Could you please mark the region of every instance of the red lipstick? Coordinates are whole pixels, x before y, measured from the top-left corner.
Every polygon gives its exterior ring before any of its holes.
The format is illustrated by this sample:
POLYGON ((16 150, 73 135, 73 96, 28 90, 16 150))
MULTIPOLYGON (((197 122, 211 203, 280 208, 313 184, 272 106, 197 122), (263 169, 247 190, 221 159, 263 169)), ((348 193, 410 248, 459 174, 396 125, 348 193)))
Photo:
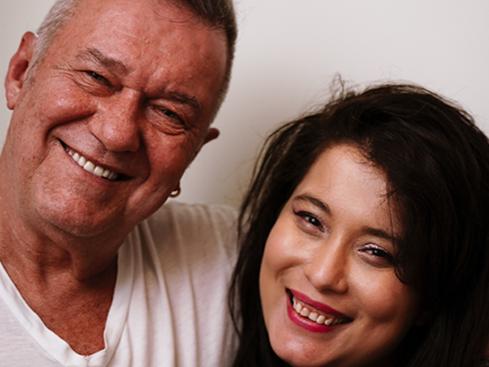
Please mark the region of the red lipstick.
POLYGON ((341 319, 346 321, 332 325, 327 325, 323 323, 318 323, 306 317, 299 315, 293 308, 291 302, 287 296, 287 313, 290 320, 295 324, 309 331, 319 333, 324 333, 332 331, 346 323, 352 320, 350 318, 338 311, 327 305, 313 300, 301 293, 294 290, 288 290, 289 293, 306 307, 309 307, 311 311, 318 311, 326 315, 335 317, 337 319, 341 319))
POLYGON ((304 304, 309 305, 321 312, 330 315, 340 318, 349 319, 349 317, 345 315, 331 307, 327 305, 313 300, 304 294, 295 290, 289 289, 290 293, 298 300, 304 304))

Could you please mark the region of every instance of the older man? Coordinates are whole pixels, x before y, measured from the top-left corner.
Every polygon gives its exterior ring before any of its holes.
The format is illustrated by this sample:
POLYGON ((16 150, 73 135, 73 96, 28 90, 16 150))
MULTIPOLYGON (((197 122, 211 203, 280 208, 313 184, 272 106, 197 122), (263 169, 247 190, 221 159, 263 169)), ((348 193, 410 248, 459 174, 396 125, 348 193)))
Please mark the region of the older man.
POLYGON ((225 209, 172 204, 159 209, 171 193, 179 190, 180 177, 204 143, 217 137, 217 130, 209 127, 227 88, 236 33, 232 5, 224 0, 58 0, 41 27, 38 35, 26 33, 10 63, 5 85, 8 106, 13 112, 0 164, 0 366, 52 367, 57 366, 228 366, 233 347, 233 337, 225 305, 227 279, 232 268, 233 244, 229 236, 234 214, 225 209))

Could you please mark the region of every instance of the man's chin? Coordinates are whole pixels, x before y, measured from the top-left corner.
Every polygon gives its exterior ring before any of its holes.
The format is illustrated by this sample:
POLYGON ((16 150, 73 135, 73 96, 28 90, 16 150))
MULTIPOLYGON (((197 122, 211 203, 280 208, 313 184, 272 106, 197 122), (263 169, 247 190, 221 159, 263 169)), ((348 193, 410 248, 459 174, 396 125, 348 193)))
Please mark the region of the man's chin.
POLYGON ((50 227, 60 235, 63 236, 72 237, 81 239, 86 238, 109 238, 118 234, 124 232, 124 225, 121 225, 124 221, 119 213, 103 213, 107 215, 100 213, 86 212, 82 210, 75 211, 59 210, 55 210, 42 207, 38 212, 40 218, 44 224, 50 227))

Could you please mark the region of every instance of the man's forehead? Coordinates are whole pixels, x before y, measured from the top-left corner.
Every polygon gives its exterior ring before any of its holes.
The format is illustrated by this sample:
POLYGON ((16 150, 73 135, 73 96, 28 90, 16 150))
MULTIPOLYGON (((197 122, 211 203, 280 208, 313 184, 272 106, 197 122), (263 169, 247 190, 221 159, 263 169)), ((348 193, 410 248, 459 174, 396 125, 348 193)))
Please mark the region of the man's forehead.
MULTIPOLYGON (((78 0, 74 14, 74 18, 87 13, 91 15, 95 12, 115 12, 122 16, 129 16, 131 12, 141 12, 147 10, 153 15, 161 20, 169 20, 170 16, 174 22, 200 21, 206 23, 204 19, 202 19, 195 13, 187 2, 182 0, 119 0, 78 0)), ((140 19, 143 23, 149 20, 147 19, 140 19)), ((89 19, 96 19, 93 16, 89 19)))
POLYGON ((163 32, 168 33, 169 31, 191 27, 196 30, 196 38, 209 33, 222 33, 222 37, 226 42, 224 30, 214 27, 191 10, 189 5, 183 5, 182 1, 166 0, 103 0, 79 0, 78 4, 72 13, 58 30, 55 37, 78 39, 82 37, 104 35, 109 41, 115 37, 133 38, 134 43, 151 43, 155 45, 163 32), (145 37, 154 37, 148 39, 145 37))
MULTIPOLYGON (((195 29, 193 40, 196 41, 200 40, 206 42, 203 38, 209 37, 214 38, 218 33, 226 43, 224 30, 218 29, 201 20, 186 7, 181 6, 179 2, 168 0, 139 0, 135 2, 131 0, 81 0, 73 14, 56 33, 55 37, 62 40, 55 47, 70 48, 70 42, 80 43, 95 38, 101 39, 106 38, 106 43, 113 42, 131 42, 136 46, 147 45, 156 48, 161 41, 162 35, 174 34, 175 38, 181 37, 186 29, 191 28, 195 29)), ((197 46, 188 36, 185 41, 190 45, 197 46)), ((162 37, 167 41, 169 37, 162 37)))
POLYGON ((81 0, 75 14, 63 27, 50 45, 47 55, 49 63, 75 70, 88 69, 94 66, 96 71, 108 71, 127 87, 142 91, 151 96, 163 96, 190 106, 197 111, 203 109, 207 104, 205 95, 219 94, 225 82, 227 51, 227 43, 224 31, 210 26, 205 22, 197 21, 192 13, 167 0, 103 0, 81 0), (166 16, 161 16, 162 11, 167 11, 166 16))

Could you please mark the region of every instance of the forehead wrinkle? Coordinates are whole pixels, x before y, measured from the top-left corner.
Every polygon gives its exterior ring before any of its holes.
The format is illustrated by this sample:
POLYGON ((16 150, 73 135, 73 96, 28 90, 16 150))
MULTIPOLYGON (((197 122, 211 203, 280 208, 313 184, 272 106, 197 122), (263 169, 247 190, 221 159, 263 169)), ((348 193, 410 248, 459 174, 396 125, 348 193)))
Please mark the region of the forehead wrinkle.
POLYGON ((78 53, 77 58, 84 60, 90 61, 105 67, 114 71, 119 74, 128 74, 128 69, 126 65, 121 61, 105 55, 99 50, 96 48, 91 47, 78 53))

